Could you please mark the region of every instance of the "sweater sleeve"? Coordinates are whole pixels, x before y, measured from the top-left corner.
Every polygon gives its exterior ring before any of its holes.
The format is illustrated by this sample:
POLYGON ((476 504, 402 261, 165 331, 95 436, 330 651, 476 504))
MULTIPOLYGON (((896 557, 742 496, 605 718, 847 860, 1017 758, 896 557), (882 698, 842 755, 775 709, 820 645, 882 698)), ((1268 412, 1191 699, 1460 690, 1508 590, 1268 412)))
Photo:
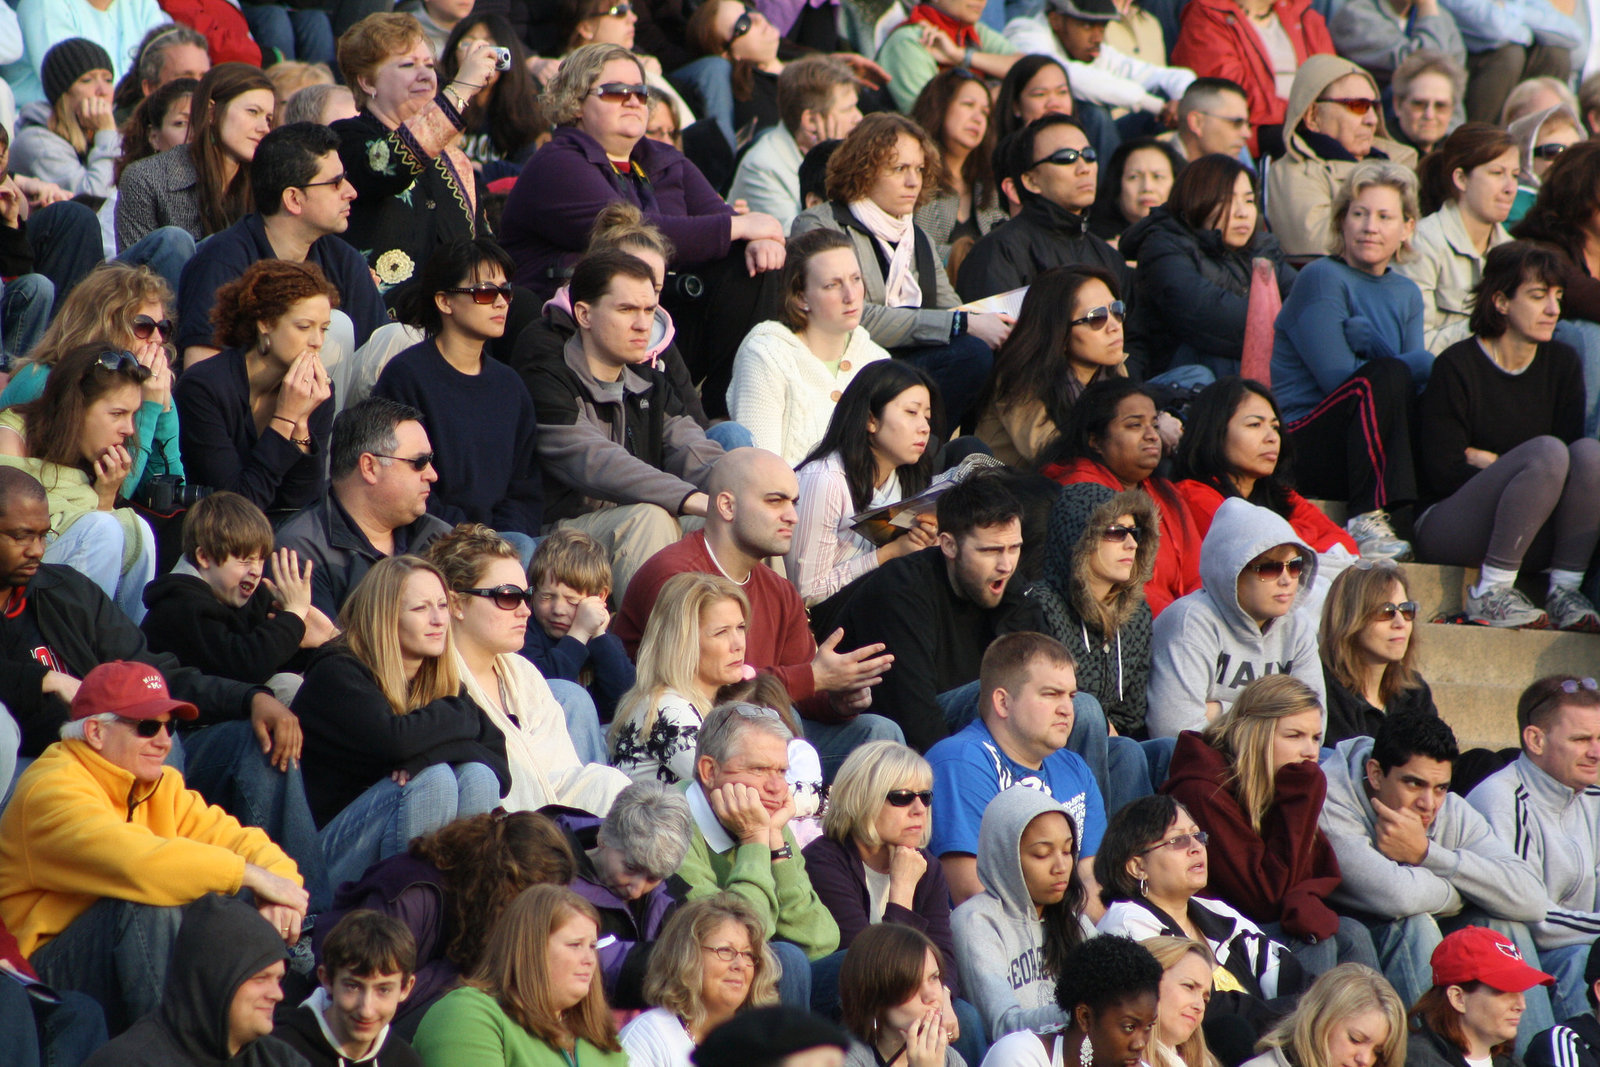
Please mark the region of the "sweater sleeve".
POLYGON ((775 936, 800 946, 810 960, 816 960, 833 952, 839 945, 839 930, 834 918, 818 897, 807 874, 803 856, 787 826, 783 832, 787 844, 795 853, 790 859, 773 862, 771 866, 779 908, 775 936))
POLYGON ((1564 847, 1561 842, 1548 840, 1537 814, 1529 814, 1527 799, 1513 795, 1518 787, 1515 776, 1496 774, 1480 783, 1468 796, 1467 801, 1481 816, 1501 845, 1525 862, 1540 876, 1541 890, 1539 900, 1545 912, 1544 920, 1529 924, 1536 943, 1542 949, 1591 944, 1600 934, 1600 911, 1589 911, 1566 907, 1552 897, 1552 889, 1541 875, 1546 866, 1544 855, 1548 847, 1564 847))
POLYGON ((689 887, 686 899, 695 900, 725 891, 737 894, 750 904, 761 919, 769 937, 775 934, 779 904, 770 851, 765 841, 736 845, 732 855, 731 868, 726 879, 720 882, 711 864, 709 846, 702 834, 696 832, 677 874, 689 887))
MULTIPOLYGON (((1284 928, 1299 937, 1325 940, 1333 936, 1337 928, 1337 917, 1323 899, 1338 885, 1340 877, 1336 857, 1319 827, 1319 817, 1326 795, 1326 780, 1319 766, 1310 761, 1285 765, 1275 775, 1274 802, 1263 817, 1260 839, 1280 864, 1287 858, 1288 864, 1278 877, 1276 898, 1284 928)), ((1255 884, 1259 899, 1271 906, 1273 879, 1264 863, 1254 869, 1264 875, 1255 884)), ((1236 870, 1248 885, 1252 873, 1236 870)))
POLYGON ((1533 868, 1498 840, 1482 816, 1456 794, 1447 796, 1445 810, 1456 829, 1452 848, 1432 843, 1420 866, 1448 884, 1462 897, 1496 917, 1524 923, 1542 922, 1546 914, 1543 880, 1533 868))
MULTIPOLYGON (((283 668, 298 651, 306 626, 299 616, 282 610, 268 618, 265 609, 252 612, 251 605, 235 610, 215 601, 206 590, 202 595, 209 603, 196 596, 168 596, 156 601, 140 624, 154 645, 177 656, 184 663, 213 675, 261 685, 283 668), (253 618, 250 624, 239 626, 235 621, 248 613, 253 618)), ((254 593, 254 597, 269 598, 265 588, 254 593)))
MULTIPOLYGON (((1319 821, 1339 860, 1342 881, 1330 897, 1340 904, 1381 918, 1397 918, 1415 915, 1453 914, 1461 909, 1461 897, 1446 877, 1431 868, 1427 861, 1417 867, 1390 859, 1377 848, 1365 814, 1352 811, 1343 803, 1329 802, 1324 805, 1319 821)), ((1430 844, 1429 856, 1445 851, 1430 844)))
MULTIPOLYGON (((1473 445, 1469 389, 1458 362, 1456 350, 1452 350, 1438 360, 1419 401, 1416 440, 1418 445, 1416 460, 1422 483, 1433 499, 1447 498, 1468 483, 1481 470, 1466 461, 1465 450, 1473 445)), ((1477 346, 1477 339, 1470 339, 1462 344, 1477 346)))
POLYGON ((732 375, 726 394, 729 417, 750 429, 754 447, 783 456, 784 431, 788 398, 787 379, 772 359, 762 351, 765 346, 747 336, 735 357, 732 375))
MULTIPOLYGON (((840 948, 848 949, 858 935, 873 923, 867 907, 867 894, 865 884, 854 877, 853 866, 846 850, 855 848, 853 844, 841 844, 828 837, 815 839, 804 851, 807 874, 817 897, 833 917, 838 927, 840 948)), ((890 919, 886 909, 885 922, 890 919)))
POLYGON ((427 1010, 412 1042, 415 1051, 429 1067, 482 1067, 487 1064, 507 1064, 513 1062, 516 1050, 508 1045, 506 1034, 515 1027, 491 997, 476 991, 456 990, 448 993, 427 1010))
POLYGON ((293 706, 311 736, 324 751, 322 760, 331 763, 341 759, 341 751, 347 754, 358 752, 360 761, 395 768, 405 766, 440 745, 475 739, 480 728, 475 706, 447 697, 401 715, 394 714, 370 673, 351 655, 336 654, 324 657, 308 671, 293 706))
POLYGON ((819 461, 806 465, 798 474, 800 488, 798 514, 790 551, 784 559, 788 576, 807 605, 814 605, 838 592, 855 579, 878 567, 877 548, 870 546, 862 548, 860 539, 845 531, 843 524, 847 516, 854 513, 843 471, 828 463, 819 461))
MULTIPOLYGON (((180 451, 185 458, 185 469, 197 484, 236 492, 263 510, 273 507, 281 487, 303 460, 316 472, 318 455, 303 453, 272 425, 260 434, 254 447, 243 453, 236 444, 238 419, 251 417, 248 412, 228 411, 232 398, 221 395, 213 380, 192 374, 180 376, 173 395, 179 412, 180 451)), ((331 431, 332 401, 328 401, 313 413, 313 422, 321 424, 325 434, 331 431)))
POLYGON ((504 495, 494 506, 492 514, 494 528, 537 536, 541 531, 543 512, 542 472, 538 462, 537 439, 538 435, 537 418, 532 400, 520 378, 514 374, 507 374, 506 390, 513 390, 517 397, 519 410, 513 445, 514 470, 504 495))
POLYGON ((879 641, 896 657, 873 694, 872 711, 899 723, 907 744, 921 753, 949 734, 937 697, 937 643, 931 627, 939 613, 929 605, 920 590, 905 589, 901 595, 879 599, 869 605, 863 603, 870 589, 858 586, 840 619, 848 633, 840 648, 854 648, 879 641))
POLYGON ((1147 717, 1146 722, 1151 737, 1175 737, 1181 730, 1202 730, 1206 723, 1206 703, 1211 697, 1210 682, 1214 668, 1215 642, 1212 635, 1200 632, 1207 617, 1197 605, 1187 603, 1166 609, 1154 620, 1147 717))
POLYGON ((1287 305, 1277 319, 1278 327, 1286 336, 1315 381, 1319 395, 1326 396, 1359 369, 1361 359, 1345 339, 1344 324, 1353 312, 1333 272, 1305 270, 1296 281, 1293 310, 1287 305))

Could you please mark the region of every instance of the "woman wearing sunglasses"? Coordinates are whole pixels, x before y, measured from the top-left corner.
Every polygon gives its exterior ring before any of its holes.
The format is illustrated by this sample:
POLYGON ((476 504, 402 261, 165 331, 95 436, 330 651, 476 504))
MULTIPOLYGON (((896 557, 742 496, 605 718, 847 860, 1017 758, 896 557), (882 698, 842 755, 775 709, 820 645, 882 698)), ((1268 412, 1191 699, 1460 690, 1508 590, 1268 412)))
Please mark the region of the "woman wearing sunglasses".
POLYGON ((169 366, 173 321, 168 317, 173 297, 168 285, 151 269, 112 262, 98 266, 70 292, 36 346, 18 363, 0 397, 0 408, 9 408, 40 398, 48 376, 66 352, 85 343, 104 342, 107 348, 130 351, 150 373, 141 384, 141 398, 134 424, 138 448, 121 492, 124 499, 139 499, 152 478, 161 474, 184 476, 179 447, 178 414, 172 400, 173 375, 169 366))
POLYGON ((1412 710, 1438 714, 1431 690, 1417 670, 1416 601, 1411 597, 1405 570, 1390 561, 1365 561, 1341 573, 1333 582, 1322 608, 1319 641, 1326 691, 1327 718, 1324 744, 1330 748, 1354 736, 1373 737, 1386 716, 1412 710))
POLYGON ((768 947, 763 921, 751 905, 735 892, 723 892, 685 904, 671 916, 648 955, 649 963, 644 980, 644 997, 653 1007, 628 1023, 618 1035, 630 1067, 691 1067, 691 1055, 706 1035, 742 1011, 778 1003, 779 961, 768 947))
POLYGON ((542 522, 543 489, 535 442, 536 414, 532 398, 516 371, 488 355, 486 346, 504 336, 513 293, 507 279, 514 266, 509 256, 488 238, 454 241, 437 249, 422 267, 418 280, 397 300, 396 318, 423 331, 426 339, 395 356, 382 370, 371 393, 421 410, 435 450, 433 464, 438 477, 428 500, 428 510, 451 523, 472 522, 488 524, 517 546, 525 563, 530 562, 542 522))
POLYGON ((1546 173, 1565 150, 1585 140, 1586 136, 1574 110, 1563 104, 1557 104, 1519 117, 1508 124, 1507 131, 1519 153, 1518 189, 1517 196, 1507 220, 1507 226, 1513 226, 1525 217, 1536 200, 1538 190, 1546 173))
POLYGON ((1430 562, 1480 567, 1480 580, 1467 594, 1465 608, 1471 620, 1494 626, 1600 631, 1600 614, 1578 588, 1600 537, 1600 443, 1583 433, 1583 367, 1575 351, 1553 338, 1561 312, 1563 265, 1557 250, 1518 240, 1495 249, 1486 259, 1483 277, 1474 291, 1471 337, 1447 349, 1439 357, 1418 409, 1419 472, 1428 506, 1416 520, 1418 556, 1430 562), (1542 610, 1513 585, 1522 570, 1529 567, 1549 573, 1549 585, 1542 610))
POLYGON ((478 175, 461 145, 469 104, 496 72, 496 46, 471 37, 464 52, 458 51, 452 80, 442 85, 436 73, 433 49, 421 24, 409 14, 387 12, 369 15, 340 35, 339 65, 359 110, 357 117, 334 123, 347 178, 357 191, 343 238, 363 251, 385 297, 413 277, 443 243, 489 234, 478 175))
POLYGON ((1268 936, 1286 942, 1303 969, 1315 975, 1347 961, 1379 966, 1368 928, 1358 920, 1336 914, 1325 899, 1339 884, 1339 866, 1331 845, 1318 823, 1327 788, 1319 760, 1323 714, 1318 692, 1290 674, 1273 674, 1246 685, 1232 705, 1201 731, 1180 734, 1171 764, 1172 774, 1160 791, 1180 803, 1209 834, 1209 847, 1226 860, 1209 867, 1210 885, 1216 895, 1260 926, 1268 936))
POLYGON ((711 115, 733 132, 736 144, 743 145, 780 121, 777 96, 778 77, 785 65, 778 55, 782 34, 760 11, 737 0, 709 0, 694 11, 684 32, 690 51, 700 56, 721 56, 732 65, 725 68, 728 90, 706 94, 712 98, 731 97, 731 115, 711 115))
POLYGON ((187 475, 195 484, 236 492, 269 514, 294 512, 321 498, 327 487, 327 454, 334 414, 331 381, 319 355, 339 293, 315 264, 268 259, 259 261, 217 292, 213 315, 220 354, 189 368, 175 389, 187 475))
MULTIPOLYGON (((427 557, 445 577, 450 594, 451 627, 457 668, 467 697, 478 706, 504 737, 512 782, 502 805, 512 811, 536 810, 552 803, 604 816, 629 779, 624 773, 602 764, 583 764, 567 726, 566 711, 536 667, 520 654, 531 613, 531 600, 526 573, 516 547, 482 524, 463 524, 431 543, 427 557)), ((583 701, 594 732, 599 733, 592 701, 583 701)))

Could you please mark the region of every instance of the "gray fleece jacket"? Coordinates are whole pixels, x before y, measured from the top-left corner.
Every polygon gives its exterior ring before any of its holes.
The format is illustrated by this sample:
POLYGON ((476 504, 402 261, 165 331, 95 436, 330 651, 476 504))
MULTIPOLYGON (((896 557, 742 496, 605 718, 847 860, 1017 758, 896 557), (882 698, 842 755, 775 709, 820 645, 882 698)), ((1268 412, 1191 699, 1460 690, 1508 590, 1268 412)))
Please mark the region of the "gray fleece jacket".
POLYGON ((1574 791, 1547 774, 1523 753, 1516 761, 1483 780, 1467 797, 1468 803, 1485 818, 1496 836, 1516 855, 1529 862, 1542 883, 1541 899, 1545 914, 1543 921, 1530 925, 1537 947, 1545 949, 1592 943, 1600 934, 1600 881, 1597 877, 1597 849, 1600 845, 1600 786, 1574 791))
POLYGON ((1200 562, 1202 588, 1173 602, 1155 621, 1147 719, 1150 737, 1172 737, 1184 730, 1203 730, 1207 701, 1218 701, 1225 711, 1246 684, 1267 674, 1290 673, 1313 689, 1320 703, 1325 703, 1325 684, 1318 651, 1316 619, 1304 608, 1307 591, 1316 579, 1317 555, 1278 514, 1236 497, 1222 503, 1203 541, 1200 562), (1240 606, 1237 594, 1239 575, 1254 558, 1275 547, 1289 544, 1299 547, 1306 561, 1293 611, 1260 627, 1240 606))
POLYGON ((116 188, 114 177, 115 163, 121 152, 121 136, 115 129, 97 132, 90 142, 87 159, 80 157, 69 142, 48 128, 51 110, 49 105, 40 100, 23 106, 11 148, 10 168, 14 172, 57 184, 71 194, 85 194, 103 198, 112 195, 116 188))
POLYGON ((1533 924, 1545 918, 1544 887, 1536 870, 1496 838, 1487 821, 1460 796, 1449 792, 1427 831, 1430 844, 1422 863, 1414 866, 1391 860, 1375 847, 1376 815, 1366 789, 1366 767, 1375 743, 1370 737, 1354 737, 1343 742, 1322 763, 1328 791, 1318 823, 1334 847, 1343 880, 1329 898, 1336 906, 1383 918, 1397 919, 1422 914, 1452 916, 1470 903, 1497 918, 1533 924))
POLYGON ((986 891, 963 902, 952 914, 952 929, 962 988, 967 999, 976 1007, 991 1041, 1018 1030, 1038 1031, 1069 1024, 1069 1017, 1055 1002, 1055 978, 1044 973, 1044 925, 1028 892, 1020 863, 1020 842, 1024 830, 1037 815, 1067 809, 1039 789, 1017 784, 997 794, 985 808, 980 829, 976 872, 986 891))

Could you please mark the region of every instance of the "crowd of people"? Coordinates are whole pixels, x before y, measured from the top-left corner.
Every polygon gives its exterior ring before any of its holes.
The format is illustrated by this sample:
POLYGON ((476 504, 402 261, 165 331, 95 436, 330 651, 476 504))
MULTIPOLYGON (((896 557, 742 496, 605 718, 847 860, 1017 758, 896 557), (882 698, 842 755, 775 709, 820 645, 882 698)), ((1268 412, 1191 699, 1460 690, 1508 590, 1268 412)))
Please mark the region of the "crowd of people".
POLYGON ((1600 1062, 1600 686, 1572 674, 1520 679, 1516 750, 1463 752, 1422 671, 1409 559, 1474 569, 1458 623, 1600 633, 1600 4, 1600 0, 702 0, 244 2, 25 0, 0 7, 0 1037, 16 1064, 588 1067, 1561 1067, 1600 1062))

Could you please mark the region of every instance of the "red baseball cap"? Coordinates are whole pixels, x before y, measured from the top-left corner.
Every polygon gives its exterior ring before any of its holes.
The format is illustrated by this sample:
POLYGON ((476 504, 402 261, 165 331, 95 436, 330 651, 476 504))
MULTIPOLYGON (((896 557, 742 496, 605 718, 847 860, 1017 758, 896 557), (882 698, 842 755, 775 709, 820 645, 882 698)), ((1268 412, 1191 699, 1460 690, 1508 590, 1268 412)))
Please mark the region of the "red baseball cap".
POLYGON ((1462 985, 1472 981, 1479 981, 1500 992, 1523 992, 1537 985, 1555 985, 1554 977, 1528 965, 1515 944, 1503 935, 1488 928, 1469 926, 1456 931, 1445 937, 1432 953, 1431 961, 1434 986, 1462 985))
POLYGON ((160 672, 147 664, 117 660, 96 666, 85 677, 71 703, 70 718, 76 720, 103 713, 110 713, 133 720, 156 719, 165 714, 191 721, 198 716, 198 710, 193 704, 172 699, 160 672))

